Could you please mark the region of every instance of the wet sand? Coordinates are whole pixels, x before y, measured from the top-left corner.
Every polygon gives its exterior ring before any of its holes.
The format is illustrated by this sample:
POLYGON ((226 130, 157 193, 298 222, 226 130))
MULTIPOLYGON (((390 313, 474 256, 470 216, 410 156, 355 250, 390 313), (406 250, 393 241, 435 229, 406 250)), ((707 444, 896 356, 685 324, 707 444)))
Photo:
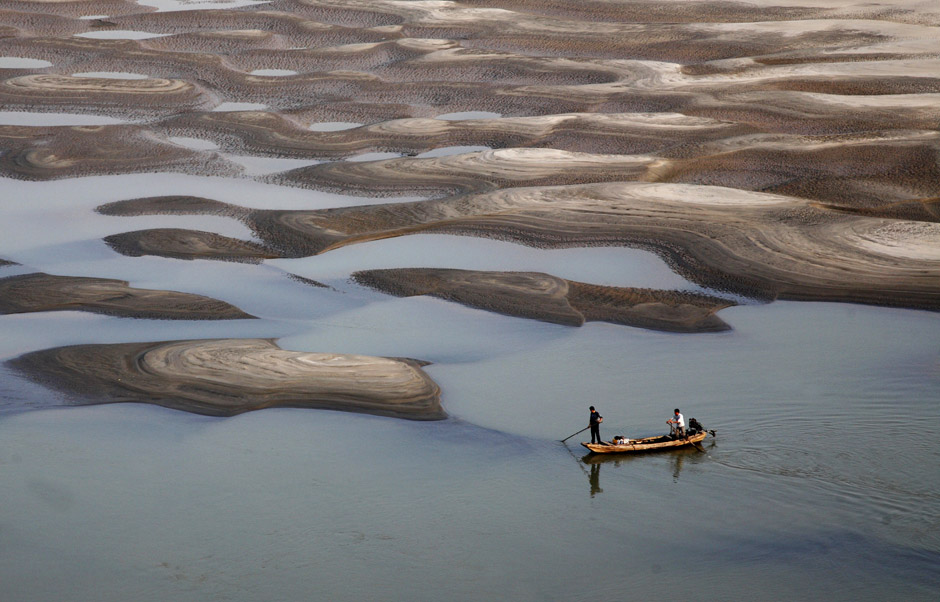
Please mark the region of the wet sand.
POLYGON ((940 600, 940 491, 928 468, 940 462, 934 426, 940 422, 940 172, 940 4, 935 0, 368 0, 74 0, 0 1, 0 135, 0 275, 31 286, 3 298, 44 312, 0 315, 0 397, 0 527, 7 550, 0 567, 4 600, 242 600, 367 599, 532 600, 635 597, 666 589, 678 599, 940 600), (705 450, 603 461, 573 455, 557 440, 584 427, 589 403, 605 414, 604 437, 661 434, 674 406, 718 431, 705 450), (699 318, 709 316, 732 330, 701 333, 699 318), (139 319, 139 310, 172 314, 173 320, 139 319), (258 319, 212 319, 235 313, 225 301, 258 319), (678 323, 691 332, 659 332, 678 323))
MULTIPOLYGON (((545 248, 606 245, 636 246, 656 252, 684 277, 703 286, 763 299, 839 301, 940 310, 940 223, 902 219, 888 220, 849 213, 798 198, 717 187, 682 184, 615 183, 513 189, 427 201, 307 211, 250 210, 196 198, 142 199, 112 204, 98 209, 114 216, 156 213, 214 213, 240 218, 266 243, 266 252, 274 251, 287 258, 318 254, 350 244, 423 232, 449 233, 490 237, 545 248)), ((137 238, 160 241, 160 231, 134 232, 137 238)), ((201 256, 205 252, 200 245, 189 250, 192 257, 201 256)), ((187 252, 173 245, 171 257, 187 252)))
POLYGON ((158 255, 171 258, 184 259, 208 258, 232 261, 259 263, 266 258, 273 258, 278 256, 267 251, 263 246, 247 241, 243 241, 209 232, 166 228, 122 233, 106 237, 105 241, 116 251, 129 256, 158 255))
MULTIPOLYGON (((82 126, 0 126, 0 176, 37 181, 100 175, 165 172, 245 178, 297 188, 376 197, 419 195, 427 200, 336 208, 291 209, 264 198, 235 203, 194 196, 149 198, 143 190, 99 207, 99 214, 125 217, 125 228, 104 238, 111 250, 124 255, 262 263, 267 259, 307 257, 361 242, 428 232, 496 238, 534 247, 629 246, 654 251, 682 276, 699 286, 761 300, 833 301, 940 311, 940 7, 921 0, 886 4, 833 1, 786 0, 773 6, 733 2, 589 2, 474 0, 457 3, 278 0, 260 5, 189 10, 158 10, 122 0, 17 1, 0 9, 0 56, 29 62, 0 69, 0 103, 8 111, 106 116, 119 122, 82 126), (242 240, 192 227, 140 229, 134 215, 220 215, 244 222, 257 239, 242 240), (251 170, 244 157, 309 161, 251 170), (323 121, 362 124, 348 129, 317 128, 323 121), (485 118, 445 118, 484 112, 485 118)), ((713 314, 726 303, 667 291, 617 289, 539 274, 427 270, 359 273, 359 281, 398 295, 433 294, 503 313, 569 324, 593 320, 694 332, 728 327, 713 314)), ((197 319, 232 317, 236 308, 169 300, 167 291, 135 291, 120 281, 18 276, 5 282, 51 290, 48 308, 75 307, 124 315, 197 319)), ((15 300, 17 311, 44 307, 36 291, 15 300)))
POLYGON ((541 273, 515 272, 491 272, 415 268, 407 269, 373 270, 356 272, 352 276, 356 282, 397 296, 428 295, 499 313, 578 327, 589 321, 601 321, 673 332, 710 332, 727 330, 731 327, 714 314, 721 309, 732 306, 734 302, 696 294, 671 291, 609 287, 571 281, 541 273))
POLYGON ((170 291, 140 289, 129 286, 129 282, 110 279, 81 277, 58 276, 42 273, 29 274, 0 278, 0 314, 71 310, 78 310, 117 316, 156 319, 203 319, 214 320, 237 319, 250 319, 254 317, 227 303, 199 295, 170 291))
POLYGON ((432 420, 446 417, 439 403, 439 388, 421 369, 422 363, 415 360, 281 350, 273 341, 261 339, 225 339, 60 347, 26 354, 8 362, 12 367, 38 381, 92 403, 134 402, 149 403, 210 416, 228 416, 270 407, 315 408, 359 412, 418 420, 432 420))

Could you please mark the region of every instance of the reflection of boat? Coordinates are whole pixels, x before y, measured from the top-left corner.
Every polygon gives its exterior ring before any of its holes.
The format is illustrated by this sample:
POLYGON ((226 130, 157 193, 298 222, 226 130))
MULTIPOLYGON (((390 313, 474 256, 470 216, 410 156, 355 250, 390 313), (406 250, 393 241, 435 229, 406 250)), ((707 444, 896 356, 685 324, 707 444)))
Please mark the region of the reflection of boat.
POLYGON ((668 450, 688 447, 698 444, 706 438, 710 431, 702 430, 683 438, 674 438, 670 435, 662 435, 638 439, 628 440, 624 443, 618 443, 610 442, 602 444, 596 444, 583 442, 580 444, 595 454, 610 454, 637 453, 668 450))
MULTIPOLYGON (((639 452, 621 454, 617 453, 594 453, 588 450, 586 454, 581 455, 579 459, 581 463, 588 466, 609 464, 613 466, 619 466, 624 465, 629 462, 640 460, 643 453, 639 452)), ((663 455, 668 456, 669 460, 675 464, 680 465, 687 459, 694 461, 699 460, 703 454, 693 446, 678 448, 668 448, 668 453, 663 455)))

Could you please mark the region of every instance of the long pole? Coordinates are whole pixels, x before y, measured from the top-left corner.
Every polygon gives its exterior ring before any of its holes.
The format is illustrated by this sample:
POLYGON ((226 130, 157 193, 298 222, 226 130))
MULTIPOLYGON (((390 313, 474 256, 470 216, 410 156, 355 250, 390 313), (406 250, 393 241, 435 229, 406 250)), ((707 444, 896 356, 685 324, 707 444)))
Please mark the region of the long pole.
POLYGON ((590 424, 589 426, 584 428, 573 434, 561 440, 560 441, 560 442, 564 442, 571 438, 572 437, 590 428, 590 424))

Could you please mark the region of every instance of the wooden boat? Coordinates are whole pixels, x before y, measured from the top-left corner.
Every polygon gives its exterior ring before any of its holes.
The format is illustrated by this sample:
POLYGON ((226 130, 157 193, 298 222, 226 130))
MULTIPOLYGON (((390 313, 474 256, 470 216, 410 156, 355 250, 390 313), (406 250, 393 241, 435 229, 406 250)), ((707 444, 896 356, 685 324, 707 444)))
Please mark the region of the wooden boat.
POLYGON ((637 453, 668 450, 692 446, 697 444, 704 440, 710 431, 714 437, 714 431, 701 430, 682 439, 675 439, 670 435, 665 435, 636 439, 631 439, 624 443, 607 442, 603 444, 598 444, 582 442, 581 445, 594 453, 603 454, 637 453))

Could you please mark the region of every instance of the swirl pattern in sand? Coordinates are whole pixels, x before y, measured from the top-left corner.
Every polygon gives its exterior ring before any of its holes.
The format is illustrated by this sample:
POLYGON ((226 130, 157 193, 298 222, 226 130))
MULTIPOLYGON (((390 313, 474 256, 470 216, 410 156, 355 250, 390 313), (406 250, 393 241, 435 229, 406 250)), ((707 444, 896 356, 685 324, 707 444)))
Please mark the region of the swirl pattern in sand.
POLYGON ((249 210, 198 199, 143 199, 112 204, 100 209, 106 212, 127 215, 165 210, 182 213, 215 212, 244 220, 272 251, 286 257, 312 255, 355 243, 423 232, 438 232, 493 237, 538 247, 557 248, 576 246, 618 245, 637 246, 659 253, 678 273, 701 285, 765 299, 828 300, 940 310, 940 259, 926 250, 940 243, 932 222, 916 228, 899 228, 899 221, 834 210, 800 198, 717 187, 685 184, 613 183, 572 186, 514 188, 438 200, 309 211, 249 210), (875 244, 888 231, 893 233, 890 246, 875 244))
POLYGON ((257 263, 264 259, 278 256, 261 245, 247 241, 243 241, 209 232, 167 228, 122 233, 108 236, 104 239, 114 250, 129 256, 157 255, 181 259, 194 259, 198 258, 257 263))
POLYGON ((26 354, 8 362, 16 369, 30 377, 95 403, 142 402, 213 416, 228 416, 269 407, 304 407, 359 412, 419 420, 440 419, 446 417, 439 403, 439 388, 421 369, 422 363, 414 360, 339 354, 299 352, 280 349, 273 341, 261 339, 222 339, 61 347, 26 354))
POLYGON ((61 109, 84 110, 91 108, 121 114, 140 114, 146 111, 190 110, 211 107, 211 101, 204 91, 195 84, 177 79, 156 78, 136 79, 118 79, 95 77, 78 77, 49 74, 36 74, 10 78, 0 81, 0 100, 8 107, 19 105, 24 109, 39 105, 61 109))
POLYGON ((734 302, 692 293, 611 287, 576 282, 541 273, 521 272, 483 272, 467 270, 413 268, 361 271, 353 274, 353 278, 361 284, 399 296, 429 295, 499 313, 573 326, 581 326, 587 321, 602 321, 672 332, 707 332, 729 330, 729 326, 714 314, 719 310, 734 305, 734 302))
MULTIPOLYGON (((41 182, 83 176, 171 172, 252 179, 261 184, 374 196, 423 195, 425 200, 360 206, 278 205, 277 199, 214 197, 207 189, 160 192, 174 197, 101 199, 100 214, 129 216, 124 231, 107 230, 106 244, 129 257, 207 258, 249 262, 310 256, 360 242, 427 232, 489 237, 544 248, 613 245, 648 248, 694 284, 758 298, 848 302, 940 310, 940 160, 940 6, 921 0, 861 3, 842 0, 759 2, 488 0, 445 2, 286 0, 201 10, 157 10, 126 0, 14 0, 0 10, 0 56, 28 62, 0 70, 0 104, 8 111, 91 114, 126 120, 99 126, 0 126, 0 176, 41 182), (135 225, 130 216, 154 213, 223 216, 244 222, 257 240, 242 240, 189 223, 135 225), (272 168, 252 170, 248 162, 263 160, 272 168)), ((417 270, 383 274, 384 289, 409 294, 438 294, 505 313, 574 324, 596 319, 647 326, 655 311, 638 316, 638 307, 664 302, 696 307, 690 329, 721 327, 713 301, 688 304, 666 292, 613 291, 546 275, 417 270)), ((75 306, 104 303, 71 286, 75 306)))
POLYGON ((157 319, 249 319, 254 317, 225 302, 194 294, 172 291, 142 289, 130 287, 128 282, 111 279, 81 277, 59 276, 42 273, 35 273, 0 278, 0 314, 66 310, 79 310, 118 316, 157 319))

